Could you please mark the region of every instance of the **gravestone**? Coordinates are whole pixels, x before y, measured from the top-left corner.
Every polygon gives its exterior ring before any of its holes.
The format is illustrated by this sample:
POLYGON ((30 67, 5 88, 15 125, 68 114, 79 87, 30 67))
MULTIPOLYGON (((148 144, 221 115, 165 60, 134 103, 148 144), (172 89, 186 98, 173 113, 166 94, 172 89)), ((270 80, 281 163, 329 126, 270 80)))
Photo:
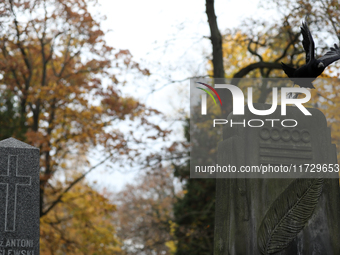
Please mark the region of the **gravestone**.
POLYGON ((39 255, 39 237, 40 233, 39 226, 39 149, 17 140, 13 138, 8 138, 0 142, 0 255, 39 255))
MULTIPOLYGON (((274 166, 303 166, 300 171, 288 173, 271 173, 264 176, 260 173, 236 173, 227 176, 223 173, 217 173, 216 212, 215 222, 214 255, 232 255, 236 254, 249 255, 272 254, 280 255, 305 254, 335 255, 340 253, 340 200, 338 171, 321 173, 307 171, 306 164, 323 165, 337 167, 336 148, 331 142, 330 130, 323 114, 316 109, 308 109, 313 116, 304 116, 297 107, 287 107, 287 116, 281 116, 280 107, 272 114, 268 116, 255 116, 246 108, 244 116, 236 116, 230 115, 227 120, 241 123, 253 119, 260 119, 264 121, 264 125, 256 128, 242 125, 226 126, 223 130, 223 141, 218 144, 218 164, 221 166, 230 164, 235 165, 239 170, 241 166, 257 166, 270 164, 274 166), (295 127, 284 127, 280 124, 283 119, 296 119, 298 123, 295 127), (264 119, 278 119, 273 126, 271 122, 264 119)), ((255 108, 260 110, 269 109, 271 105, 255 104, 255 108)))

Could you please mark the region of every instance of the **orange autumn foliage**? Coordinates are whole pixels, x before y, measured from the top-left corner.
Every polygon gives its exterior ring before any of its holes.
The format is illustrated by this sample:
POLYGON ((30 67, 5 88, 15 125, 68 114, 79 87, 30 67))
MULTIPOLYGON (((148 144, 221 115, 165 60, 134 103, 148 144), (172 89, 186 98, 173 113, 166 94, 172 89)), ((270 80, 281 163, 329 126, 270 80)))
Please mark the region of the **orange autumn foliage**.
MULTIPOLYGON (((90 13, 89 7, 98 1, 92 0, 6 0, 0 2, 0 94, 7 98, 0 98, 0 114, 7 117, 1 121, 10 123, 5 131, 0 128, 0 138, 16 137, 40 149, 40 214, 42 222, 42 247, 50 252, 54 250, 67 251, 72 248, 75 253, 92 254, 100 243, 89 240, 83 243, 84 247, 77 247, 72 244, 83 242, 77 231, 87 231, 80 208, 95 211, 96 202, 90 202, 89 199, 99 199, 99 195, 80 181, 96 167, 91 167, 87 157, 93 148, 101 148, 100 154, 105 158, 98 165, 120 157, 132 161, 141 160, 137 146, 146 142, 132 133, 124 132, 117 127, 124 120, 134 121, 136 128, 146 134, 145 129, 162 138, 168 133, 147 118, 154 116, 161 116, 159 112, 144 105, 132 97, 125 97, 119 89, 121 73, 132 72, 136 75, 150 75, 149 71, 135 62, 129 50, 117 50, 106 44, 99 20, 90 13), (71 202, 70 197, 83 195, 88 199, 71 202), (57 233, 62 227, 66 228, 53 240, 46 237, 57 233), (66 225, 57 220, 73 215, 66 225), (48 229, 48 224, 57 231, 52 233, 48 229), (69 163, 80 158, 79 162, 70 166, 69 163), (62 185, 59 180, 65 176, 68 176, 62 185), (9 116, 5 114, 10 107, 9 116)), ((115 238, 111 235, 111 241, 102 240, 104 247, 118 246, 115 238)), ((100 219, 99 213, 97 223, 112 227, 100 219)), ((101 237, 88 229, 95 239, 101 237)), ((101 254, 114 254, 106 249, 101 254)))

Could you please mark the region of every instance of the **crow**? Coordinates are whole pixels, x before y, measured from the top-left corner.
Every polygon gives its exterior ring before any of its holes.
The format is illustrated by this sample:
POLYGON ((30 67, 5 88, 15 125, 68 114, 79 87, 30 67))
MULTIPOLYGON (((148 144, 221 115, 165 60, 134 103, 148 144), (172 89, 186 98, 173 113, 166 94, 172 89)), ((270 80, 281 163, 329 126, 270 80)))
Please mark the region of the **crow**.
POLYGON ((315 88, 312 83, 318 76, 322 74, 326 67, 332 63, 340 59, 340 50, 337 44, 334 44, 334 49, 332 46, 330 49, 325 55, 317 59, 315 57, 315 48, 314 41, 307 24, 305 20, 302 23, 301 32, 303 36, 302 44, 306 54, 306 64, 296 69, 285 64, 281 62, 282 68, 286 74, 293 82, 301 87, 311 88, 315 88), (303 79, 293 79, 295 78, 305 78, 303 79))

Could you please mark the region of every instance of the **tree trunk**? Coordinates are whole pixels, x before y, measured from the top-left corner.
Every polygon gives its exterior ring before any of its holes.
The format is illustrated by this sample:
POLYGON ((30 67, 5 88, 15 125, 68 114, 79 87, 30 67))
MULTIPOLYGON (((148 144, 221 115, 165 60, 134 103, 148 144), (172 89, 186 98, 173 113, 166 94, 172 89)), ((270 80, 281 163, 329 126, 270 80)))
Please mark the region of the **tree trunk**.
POLYGON ((212 60, 213 64, 213 68, 214 78, 224 78, 223 56, 222 47, 222 37, 217 24, 217 18, 215 14, 214 5, 214 0, 206 0, 206 11, 211 34, 210 39, 212 44, 213 52, 213 58, 212 60))
MULTIPOLYGON (((225 81, 221 80, 225 78, 224 73, 223 59, 222 42, 222 37, 217 24, 217 19, 214 8, 214 0, 206 0, 206 11, 211 34, 210 38, 212 45, 213 53, 212 51, 213 75, 215 82, 213 83, 225 83, 225 81), (217 79, 222 79, 219 81, 215 80, 217 79)), ((232 99, 230 91, 226 89, 217 89, 218 94, 220 95, 221 99, 223 105, 221 106, 222 118, 226 119, 228 115, 232 110, 232 99)))

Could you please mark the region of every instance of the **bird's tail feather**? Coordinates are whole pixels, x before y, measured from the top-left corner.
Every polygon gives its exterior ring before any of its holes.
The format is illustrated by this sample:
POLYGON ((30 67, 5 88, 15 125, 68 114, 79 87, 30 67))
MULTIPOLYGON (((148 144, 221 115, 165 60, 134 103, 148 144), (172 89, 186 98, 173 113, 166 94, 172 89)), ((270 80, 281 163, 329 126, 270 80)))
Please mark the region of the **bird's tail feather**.
POLYGON ((285 64, 281 62, 282 68, 288 77, 294 77, 294 73, 296 69, 292 67, 288 66, 285 64))

